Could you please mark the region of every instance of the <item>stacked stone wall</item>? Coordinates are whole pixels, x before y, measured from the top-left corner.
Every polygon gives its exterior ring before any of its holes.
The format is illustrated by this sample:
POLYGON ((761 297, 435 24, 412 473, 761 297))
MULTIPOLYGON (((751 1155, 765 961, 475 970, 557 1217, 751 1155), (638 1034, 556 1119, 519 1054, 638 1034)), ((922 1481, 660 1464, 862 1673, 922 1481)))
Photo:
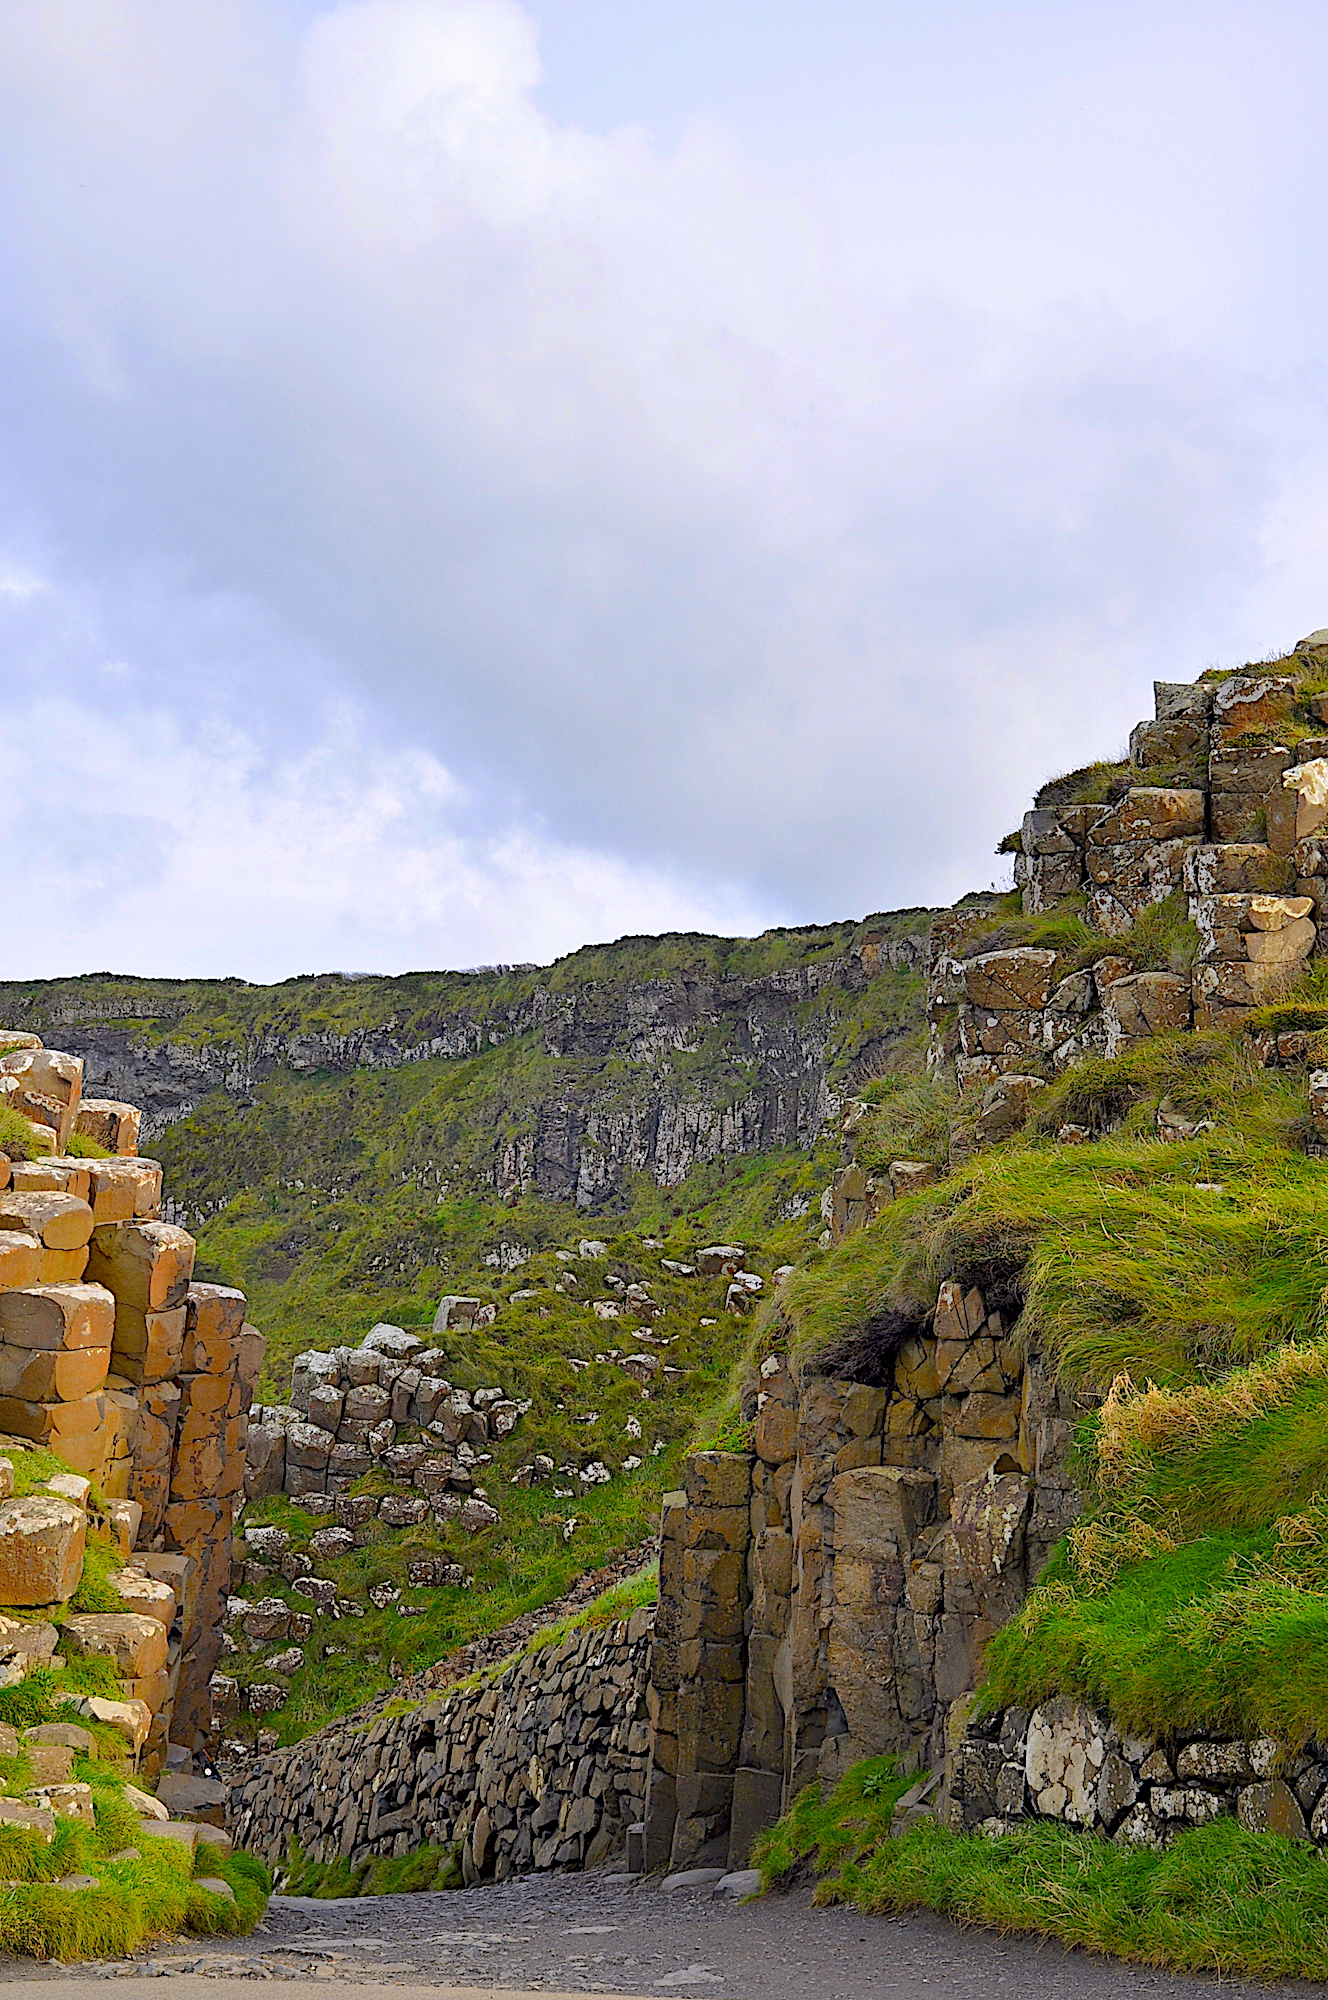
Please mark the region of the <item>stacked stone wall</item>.
POLYGON ((1033 1710, 1010 1708, 972 1719, 956 1714, 940 1816, 957 1831, 1007 1832, 1022 1820, 1052 1817, 1126 1843, 1163 1849, 1184 1827, 1234 1815, 1248 1828, 1328 1845, 1328 1762, 1322 1747, 1312 1743, 1294 1752, 1268 1738, 1250 1741, 1180 1733, 1166 1740, 1119 1731, 1106 1716, 1068 1700, 1055 1700, 1033 1710))
POLYGON ((558 1643, 535 1649, 483 1684, 434 1697, 404 1714, 335 1723, 303 1743, 257 1760, 231 1789, 228 1821, 237 1842, 280 1865, 296 1846, 307 1859, 358 1864, 374 1857, 402 1855, 418 1847, 460 1844, 467 1883, 533 1869, 589 1867, 614 1860, 637 1864, 651 1742, 646 1695, 654 1609, 645 1608, 612 1625, 577 1628, 558 1643))

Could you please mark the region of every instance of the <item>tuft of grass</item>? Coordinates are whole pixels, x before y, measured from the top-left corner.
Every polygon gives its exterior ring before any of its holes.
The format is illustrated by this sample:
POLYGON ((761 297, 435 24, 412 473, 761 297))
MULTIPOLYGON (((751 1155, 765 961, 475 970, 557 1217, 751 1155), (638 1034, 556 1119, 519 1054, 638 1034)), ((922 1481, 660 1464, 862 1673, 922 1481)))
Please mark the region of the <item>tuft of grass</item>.
MULTIPOLYGON (((810 1785, 795 1798, 786 1814, 773 1826, 759 1834, 753 1847, 752 1865, 760 1869, 765 1889, 778 1886, 809 1862, 827 1887, 849 1880, 863 1858, 889 1837, 892 1818, 899 1799, 916 1781, 916 1775, 901 1775, 893 1757, 878 1757, 862 1761, 846 1772, 831 1794, 823 1800, 818 1785, 810 1785)), ((828 1893, 818 1900, 832 1900, 828 1893)))
POLYGON ((1075 804, 1115 804, 1139 780, 1139 774, 1127 759, 1098 761, 1045 782, 1037 792, 1035 802, 1039 809, 1075 804))
POLYGON ((11 1160, 24 1161, 32 1158, 36 1149, 31 1123, 18 1112, 9 1106, 0 1106, 0 1151, 11 1160))
POLYGON ((79 1776, 94 1786, 94 1824, 57 1814, 55 1836, 49 1845, 18 1827, 0 1827, 0 1949, 15 1956, 66 1961, 126 1956, 149 1939, 187 1929, 200 1934, 247 1934, 259 1922, 271 1891, 270 1875, 257 1857, 241 1852, 222 1857, 214 1847, 202 1846, 196 1859, 177 1843, 145 1835, 114 1774, 81 1761, 79 1776), (235 1901, 200 1886, 195 1876, 219 1877, 230 1886, 235 1901), (61 1888, 60 1878, 69 1874, 89 1875, 97 1886, 80 1889, 61 1888), (135 1848, 134 1858, 118 1858, 135 1848))
POLYGON ((70 1133, 65 1150, 67 1157, 101 1159, 114 1157, 109 1149, 84 1134, 75 1131, 70 1133))
POLYGON ((1136 1484, 1157 1456, 1193 1452, 1232 1431, 1244 1431, 1254 1419, 1285 1405, 1307 1384, 1328 1381, 1328 1348, 1299 1346, 1293 1340, 1263 1360, 1229 1373, 1217 1383, 1203 1383, 1181 1391, 1160 1389, 1151 1380, 1139 1389, 1127 1373, 1115 1378, 1094 1420, 1090 1432, 1097 1484, 1114 1491, 1136 1484))
POLYGON ((942 1171, 948 1166, 951 1123, 955 1108, 954 1086, 941 1074, 915 1076, 886 1075, 867 1087, 864 1096, 872 1108, 855 1133, 856 1160, 869 1173, 888 1166, 891 1161, 903 1159, 928 1162, 942 1171))

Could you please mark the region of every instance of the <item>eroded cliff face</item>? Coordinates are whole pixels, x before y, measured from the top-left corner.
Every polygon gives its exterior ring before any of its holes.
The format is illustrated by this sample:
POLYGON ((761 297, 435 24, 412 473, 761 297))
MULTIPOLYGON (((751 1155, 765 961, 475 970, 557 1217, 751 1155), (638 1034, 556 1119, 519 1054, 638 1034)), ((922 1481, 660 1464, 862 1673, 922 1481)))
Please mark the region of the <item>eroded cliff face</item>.
POLYGON ((1037 1352, 1024 1352, 1009 1315, 989 1307, 980 1290, 946 1283, 928 1324, 882 1361, 882 1387, 797 1370, 779 1350, 761 1360, 752 1453, 702 1453, 689 1460, 686 1491, 666 1498, 652 1685, 655 1744, 647 1822, 647 1865, 747 1865, 753 1838, 811 1781, 832 1782, 862 1757, 894 1752, 908 1769, 942 1763, 950 1706, 975 1683, 984 1643, 1014 1612, 1081 1504, 1066 1467, 1076 1407, 1037 1352))
MULTIPOLYGON (((594 977, 572 979, 564 964, 545 975, 412 976, 411 981, 305 982, 300 996, 230 984, 214 994, 171 981, 128 992, 124 982, 92 980, 0 990, 0 1000, 40 1033, 58 1026, 62 1042, 82 1058, 90 1086, 131 1098, 144 1109, 144 1135, 154 1141, 218 1093, 240 1106, 255 1106, 269 1081, 427 1066, 430 1080, 467 1065, 485 1112, 475 1123, 480 1176, 506 1200, 528 1193, 589 1208, 615 1195, 639 1172, 674 1186, 699 1163, 786 1146, 810 1147, 852 1083, 882 1065, 900 1038, 920 1029, 929 913, 916 910, 843 927, 830 948, 815 934, 807 959, 740 977, 699 966, 635 978, 625 960, 637 940, 602 950, 594 977), (350 1024, 335 1019, 353 1004, 372 1017, 350 1024)), ((216 1209, 209 1195, 196 1208, 200 1218, 216 1209)))

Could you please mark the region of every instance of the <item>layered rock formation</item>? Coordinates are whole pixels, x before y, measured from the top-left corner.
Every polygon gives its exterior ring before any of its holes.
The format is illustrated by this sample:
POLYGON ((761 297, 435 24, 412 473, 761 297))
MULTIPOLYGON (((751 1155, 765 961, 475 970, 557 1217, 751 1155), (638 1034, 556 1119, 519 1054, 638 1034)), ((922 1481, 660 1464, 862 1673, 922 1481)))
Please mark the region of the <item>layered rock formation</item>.
MULTIPOLYGON (((9 1143, 32 1158, 0 1158, 0 1443, 12 1456, 33 1445, 48 1448, 70 1469, 55 1480, 58 1498, 0 1502, 0 1604, 34 1608, 67 1602, 78 1582, 90 1492, 100 1492, 125 1561, 112 1580, 124 1611, 74 1616, 61 1625, 61 1645, 110 1659, 143 1717, 137 1752, 149 1778, 162 1772, 171 1742, 185 1759, 214 1740, 209 1684, 221 1651, 221 1620, 230 1585, 232 1523, 243 1485, 247 1415, 264 1348, 238 1291, 193 1281, 194 1239, 160 1218, 162 1168, 137 1154, 138 1110, 118 1101, 82 1099, 82 1064, 70 1054, 44 1049, 30 1033, 0 1035, 0 1094, 27 1122, 25 1140, 9 1143), (113 1158, 64 1153, 76 1134, 95 1145, 114 1144, 113 1158)), ((23 1630, 1 1652, 22 1653, 23 1630)))
MULTIPOLYGON (((506 1114, 486 1136, 483 1178, 507 1200, 526 1192, 591 1208, 619 1193, 638 1172, 673 1186, 698 1163, 783 1146, 808 1147, 838 1104, 834 1070, 847 1017, 883 976, 918 975, 926 964, 928 911, 899 912, 825 932, 772 934, 768 956, 790 960, 763 971, 728 971, 717 939, 634 940, 575 956, 543 971, 416 975, 397 980, 290 982, 303 991, 246 988, 240 983, 82 981, 0 989, 0 1002, 40 1030, 49 1022, 84 1062, 87 1080, 144 1106, 144 1132, 153 1142, 215 1092, 247 1105, 270 1078, 467 1062, 506 1049, 518 1074, 511 1092, 499 1087, 506 1114), (377 1018, 336 1026, 337 1005, 358 1006, 377 1018)), ((884 1060, 902 1028, 880 1019, 855 1042, 855 1062, 870 1066, 884 1060)), ((218 1193, 194 1201, 177 1185, 180 1218, 194 1225, 210 1212, 218 1193)), ((745 948, 759 964, 762 940, 745 948)))
POLYGON ((649 1866, 747 1865, 753 1837, 809 1782, 831 1783, 860 1758, 892 1751, 909 1767, 943 1760, 948 1710, 975 1680, 984 1641, 1016 1610, 1051 1549, 1077 1515, 1080 1500, 1065 1467, 1075 1408, 1041 1359, 1013 1340, 1010 1310, 991 1309, 978 1288, 945 1284, 930 1324, 896 1346, 884 1338, 872 1384, 797 1370, 780 1351, 763 1357, 755 1396, 754 1453, 699 1453, 688 1462, 686 1491, 665 1498, 660 1603, 651 1675, 654 1743, 647 1830, 649 1866))

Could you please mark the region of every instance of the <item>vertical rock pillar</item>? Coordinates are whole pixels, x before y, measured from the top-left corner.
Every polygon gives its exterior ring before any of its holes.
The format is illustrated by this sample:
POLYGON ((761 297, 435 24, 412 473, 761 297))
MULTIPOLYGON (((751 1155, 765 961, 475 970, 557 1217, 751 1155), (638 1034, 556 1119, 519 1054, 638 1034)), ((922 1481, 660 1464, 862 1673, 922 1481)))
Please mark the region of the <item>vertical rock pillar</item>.
POLYGON ((669 1860, 674 1867, 727 1864, 735 1774, 739 1761, 744 1723, 747 1658, 748 1560, 752 1459, 744 1453, 702 1452, 686 1462, 686 1508, 669 1511, 681 1515, 681 1589, 676 1638, 677 1661, 675 1811, 669 1860))

